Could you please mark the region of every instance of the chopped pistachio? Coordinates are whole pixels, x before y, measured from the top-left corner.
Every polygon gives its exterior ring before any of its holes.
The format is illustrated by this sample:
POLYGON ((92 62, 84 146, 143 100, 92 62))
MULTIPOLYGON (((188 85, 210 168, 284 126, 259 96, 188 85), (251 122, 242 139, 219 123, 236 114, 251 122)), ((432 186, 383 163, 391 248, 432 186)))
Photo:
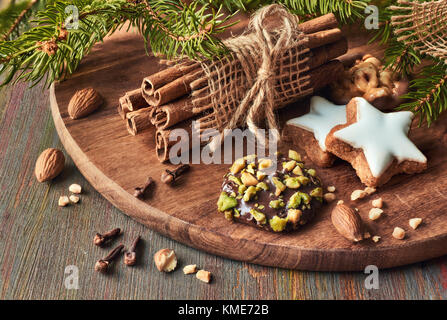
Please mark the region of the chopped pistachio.
POLYGON ((263 180, 267 175, 263 172, 258 170, 256 173, 256 178, 257 176, 258 181, 263 180))
POLYGON ((261 170, 268 168, 272 166, 272 160, 270 159, 261 159, 259 162, 258 169, 261 170))
POLYGON ((308 174, 314 177, 316 176, 316 170, 314 169, 308 169, 307 172, 308 174))
POLYGON ((276 177, 272 177, 272 181, 273 183, 276 187, 278 189, 282 192, 283 191, 286 189, 286 186, 282 183, 280 179, 276 177))
POLYGON ((241 195, 239 195, 235 198, 239 200, 243 198, 243 196, 241 195))
POLYGON ((222 192, 219 198, 217 203, 218 209, 219 211, 223 212, 230 209, 235 208, 233 207, 237 206, 237 200, 233 197, 228 196, 226 192, 222 192))
POLYGON ((257 208, 259 205, 258 203, 255 203, 254 206, 255 207, 257 208))
POLYGON ((230 195, 231 197, 235 198, 237 196, 235 192, 231 192, 230 195))
POLYGON ((233 216, 237 218, 241 217, 240 216, 240 213, 238 209, 234 208, 234 210, 233 208, 234 212, 233 216))
POLYGON ((238 177, 231 175, 228 178, 229 180, 234 182, 239 185, 243 185, 242 184, 241 180, 238 177))
POLYGON ((283 200, 279 199, 277 200, 273 200, 269 202, 269 206, 272 208, 277 209, 281 208, 285 206, 285 202, 284 204, 283 200))
POLYGON ((233 219, 233 214, 231 210, 228 210, 224 211, 225 220, 226 219, 230 221, 234 220, 233 219))
POLYGON ((293 170, 292 173, 299 176, 303 176, 303 172, 300 166, 297 165, 293 170))
POLYGON ((264 205, 260 205, 259 204, 258 209, 262 210, 266 207, 264 205))
POLYGON ((274 217, 269 220, 270 227, 271 227, 273 231, 278 232, 280 232, 284 230, 288 221, 287 218, 281 218, 275 215, 274 217))
POLYGON ((261 224, 265 224, 266 223, 266 219, 265 215, 261 212, 254 209, 251 209, 250 212, 256 221, 261 224))
POLYGON ((294 160, 290 160, 292 161, 289 161, 283 164, 283 168, 287 171, 291 171, 295 168, 296 164, 296 161, 294 160))
POLYGON ((235 160, 235 161, 232 165, 230 169, 230 172, 234 174, 238 173, 241 170, 245 167, 245 159, 243 158, 242 158, 235 160))
MULTIPOLYGON (((308 204, 310 203, 311 199, 311 198, 307 193, 301 192, 301 197, 303 201, 303 203, 307 205, 308 204)), ((307 207, 310 208, 310 206, 307 207)))
POLYGON ((290 198, 287 205, 288 205, 288 208, 292 208, 295 209, 300 205, 301 201, 301 192, 295 192, 290 198))
POLYGON ((306 185, 310 182, 310 179, 308 177, 304 176, 299 176, 297 177, 296 177, 301 184, 305 186, 306 185))
POLYGON ((287 219, 293 223, 294 224, 295 224, 300 220, 302 213, 302 211, 298 209, 289 209, 287 215, 287 219))
POLYGON ((316 187, 318 188, 314 188, 310 193, 310 196, 314 197, 318 197, 319 198, 323 197, 323 189, 320 187, 316 187))
POLYGON ((264 182, 260 182, 255 186, 259 188, 260 188, 265 191, 269 190, 269 189, 268 185, 264 182))
POLYGON ((294 150, 289 150, 288 154, 289 158, 290 158, 296 161, 301 161, 301 155, 297 152, 294 150))
POLYGON ((240 194, 244 194, 245 190, 246 192, 247 187, 245 185, 241 184, 242 185, 239 185, 238 189, 238 193, 240 194))
POLYGON ((256 187, 252 186, 250 186, 245 192, 243 198, 244 201, 247 202, 251 200, 256 193, 257 192, 256 187))
POLYGON ((258 182, 258 181, 251 173, 247 172, 242 172, 241 179, 242 183, 247 186, 255 186, 258 182))
POLYGON ((285 180, 285 185, 289 188, 294 189, 298 189, 300 187, 300 183, 298 179, 295 177, 290 177, 285 180))

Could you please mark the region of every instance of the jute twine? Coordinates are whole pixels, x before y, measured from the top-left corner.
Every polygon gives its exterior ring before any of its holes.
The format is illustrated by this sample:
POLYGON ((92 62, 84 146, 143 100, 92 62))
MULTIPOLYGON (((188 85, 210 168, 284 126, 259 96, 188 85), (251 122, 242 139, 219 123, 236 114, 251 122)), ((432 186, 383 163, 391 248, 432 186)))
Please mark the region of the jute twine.
POLYGON ((203 88, 192 92, 194 107, 194 111, 207 113, 200 120, 200 128, 202 132, 207 129, 217 129, 222 135, 213 139, 209 145, 212 150, 219 146, 228 129, 246 126, 258 138, 258 142, 265 144, 264 135, 258 135, 258 129, 263 121, 266 128, 275 129, 274 139, 279 138, 277 121, 274 110, 312 93, 310 86, 309 75, 302 75, 309 69, 307 65, 309 49, 305 45, 306 36, 300 30, 298 17, 290 13, 281 5, 274 4, 262 8, 255 13, 249 24, 248 30, 244 35, 226 40, 225 45, 230 49, 230 54, 220 60, 210 60, 202 63, 202 67, 206 75, 208 84, 203 88))
POLYGON ((413 1, 408 1, 398 0, 399 6, 390 6, 391 10, 404 14, 392 16, 391 24, 395 29, 395 34, 399 36, 397 41, 402 41, 422 54, 426 54, 442 60, 447 64, 447 0, 434 1, 421 3, 413 1))

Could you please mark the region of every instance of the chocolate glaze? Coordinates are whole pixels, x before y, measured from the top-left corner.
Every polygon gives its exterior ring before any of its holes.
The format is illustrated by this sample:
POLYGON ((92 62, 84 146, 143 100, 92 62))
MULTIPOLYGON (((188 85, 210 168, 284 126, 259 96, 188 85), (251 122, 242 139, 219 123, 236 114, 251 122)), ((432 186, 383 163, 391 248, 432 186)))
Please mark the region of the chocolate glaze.
MULTIPOLYGON (((272 181, 272 177, 277 177, 284 182, 284 176, 298 177, 291 172, 287 172, 283 167, 283 163, 293 159, 282 157, 276 160, 277 170, 269 173, 262 181, 268 185, 268 190, 261 190, 256 193, 256 197, 252 198, 250 201, 246 202, 240 197, 236 198, 238 203, 236 207, 241 216, 232 218, 237 221, 254 225, 272 230, 268 221, 275 216, 282 218, 286 218, 288 209, 287 204, 291 196, 298 191, 309 194, 314 189, 322 186, 320 179, 316 176, 310 175, 305 167, 302 167, 303 175, 311 181, 306 185, 302 185, 297 189, 286 188, 279 197, 274 195, 276 187, 272 181), (255 209, 263 213, 266 217, 268 223, 260 224, 255 220, 250 212, 251 209, 255 209), (282 199, 285 204, 282 208, 276 209, 269 206, 270 201, 282 199), (258 208, 264 206, 263 210, 258 208)), ((293 225, 291 222, 287 222, 286 226, 283 232, 295 229, 313 219, 314 215, 318 211, 322 204, 322 200, 312 196, 308 206, 302 204, 298 207, 302 212, 302 216, 297 225, 293 225)), ((221 189, 229 195, 234 194, 238 195, 238 189, 239 185, 228 178, 233 174, 230 173, 225 176, 221 189)), ((258 159, 255 160, 254 176, 256 176, 258 165, 258 159)), ((235 176, 240 179, 242 174, 239 171, 235 176)), ((267 169, 262 171, 268 173, 267 169)))

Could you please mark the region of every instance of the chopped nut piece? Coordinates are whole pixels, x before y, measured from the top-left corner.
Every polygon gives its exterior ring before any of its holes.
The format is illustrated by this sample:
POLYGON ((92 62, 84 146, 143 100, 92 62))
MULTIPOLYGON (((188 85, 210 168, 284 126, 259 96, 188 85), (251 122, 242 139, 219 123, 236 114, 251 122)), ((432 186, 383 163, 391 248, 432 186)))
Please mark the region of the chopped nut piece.
POLYGON ((257 190, 256 187, 252 186, 250 186, 245 192, 243 198, 244 201, 247 202, 251 200, 256 194, 257 190))
POLYGON ((308 169, 307 172, 308 174, 314 177, 316 176, 316 170, 314 169, 308 169))
POLYGON ((289 150, 288 154, 289 158, 294 160, 297 161, 301 161, 301 155, 297 152, 294 150, 289 150))
POLYGON ((335 200, 336 198, 335 194, 333 193, 325 193, 324 196, 323 195, 325 201, 327 202, 331 202, 335 200))
POLYGON ((209 283, 211 279, 211 273, 207 271, 203 270, 199 270, 196 274, 196 278, 204 282, 209 283))
POLYGON ((231 209, 237 206, 237 200, 233 197, 227 196, 229 195, 225 192, 221 192, 221 194, 219 198, 217 203, 218 209, 219 211, 223 212, 227 210, 231 209))
POLYGON ((258 169, 260 170, 268 168, 272 166, 272 160, 270 159, 261 159, 259 162, 258 169))
POLYGON ((231 165, 230 171, 232 174, 236 174, 237 173, 245 167, 245 159, 241 158, 236 160, 235 161, 232 166, 231 165))
POLYGON ((270 226, 274 232, 281 232, 285 229, 288 219, 286 218, 281 218, 275 215, 269 221, 270 226))
POLYGON ((337 205, 345 204, 344 203, 344 201, 343 200, 339 200, 337 203, 337 205))
POLYGON ((351 195, 351 200, 354 201, 355 201, 359 199, 363 198, 368 194, 363 190, 354 190, 351 195))
POLYGON ((61 196, 58 201, 58 205, 62 207, 64 207, 69 204, 70 201, 69 200, 68 196, 61 196))
POLYGON ((375 191, 376 193, 376 189, 372 187, 367 187, 363 190, 369 195, 370 195, 374 193, 375 191))
POLYGON ((80 199, 81 198, 75 195, 71 195, 69 198, 69 200, 73 203, 78 203, 80 199))
POLYGON ((71 184, 69 187, 69 191, 76 194, 80 194, 82 191, 82 187, 78 184, 71 184))
POLYGON ((316 187, 318 188, 314 188, 310 193, 310 196, 315 197, 321 197, 319 198, 323 197, 323 189, 320 187, 316 187))
POLYGON ((300 187, 300 183, 297 177, 289 177, 284 181, 287 187, 293 189, 298 189, 300 187))
POLYGON ((157 268, 160 272, 170 272, 174 270, 176 268, 177 264, 177 259, 174 250, 170 249, 163 249, 154 254, 154 262, 157 268))
POLYGON ((401 240, 405 238, 405 230, 399 227, 395 227, 395 228, 392 235, 395 238, 401 240))
POLYGON ((364 239, 368 239, 371 238, 371 234, 369 232, 365 232, 364 235, 364 239))
POLYGON ((301 167, 297 165, 293 170, 292 173, 299 176, 303 176, 303 172, 301 167))
POLYGON ((241 179, 242 183, 247 186, 253 186, 257 185, 259 181, 250 173, 248 172, 242 172, 241 179))
POLYGON ((422 223, 422 219, 420 218, 413 218, 409 220, 409 224, 414 230, 422 223))
POLYGON ((372 206, 375 208, 382 208, 383 204, 383 202, 382 198, 379 198, 372 201, 372 206))
POLYGON ((197 272, 197 265, 195 264, 191 265, 188 265, 183 268, 184 275, 185 274, 192 274, 197 272))
POLYGON ((273 183, 276 187, 275 195, 278 196, 282 193, 281 192, 285 190, 286 188, 286 186, 281 182, 279 178, 275 177, 273 177, 272 180, 273 183))
POLYGON ((249 163, 253 163, 255 160, 257 156, 256 154, 252 154, 248 155, 242 158, 244 159, 249 163))
POLYGON ((258 180, 259 181, 263 180, 267 175, 267 174, 263 172, 258 170, 256 173, 256 177, 258 180))
POLYGON ((377 236, 373 236, 372 239, 375 243, 379 242, 381 238, 382 237, 375 235, 377 236))
POLYGON ((294 160, 290 160, 292 161, 289 161, 285 163, 284 162, 283 168, 287 171, 291 171, 295 168, 296 164, 296 161, 294 160))
POLYGON ((336 190, 335 186, 328 186, 327 189, 329 192, 335 192, 336 190))
POLYGON ((293 222, 291 223, 296 224, 300 219, 302 215, 302 211, 298 209, 289 209, 288 212, 287 217, 288 221, 293 222))
POLYGON ((383 210, 379 208, 372 208, 369 212, 369 219, 372 220, 376 220, 380 218, 383 212, 383 210))

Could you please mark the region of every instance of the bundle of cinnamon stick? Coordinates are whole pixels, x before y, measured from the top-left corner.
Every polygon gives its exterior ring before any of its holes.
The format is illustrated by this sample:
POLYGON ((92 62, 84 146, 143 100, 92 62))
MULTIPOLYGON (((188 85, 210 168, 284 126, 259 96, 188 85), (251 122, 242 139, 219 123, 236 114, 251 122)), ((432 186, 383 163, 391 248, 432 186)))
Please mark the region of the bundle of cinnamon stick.
MULTIPOLYGON (((144 78, 141 87, 127 93, 121 98, 118 109, 122 118, 126 119, 129 132, 134 135, 153 125, 157 129, 156 142, 158 159, 162 162, 169 159, 169 150, 173 144, 166 139, 174 128, 190 128, 192 119, 196 119, 201 115, 201 122, 206 123, 206 116, 201 113, 208 110, 210 101, 204 100, 200 101, 200 90, 208 84, 208 79, 200 62, 185 59, 157 73, 144 78), (190 94, 194 91, 194 97, 190 94)), ((338 74, 342 73, 343 67, 341 62, 335 59, 347 52, 347 41, 343 36, 341 30, 337 28, 338 22, 333 14, 328 14, 300 24, 300 29, 306 35, 305 44, 310 50, 306 74, 309 80, 309 86, 313 92, 319 90, 335 80, 338 74)), ((294 72, 293 68, 288 72, 294 72)))

